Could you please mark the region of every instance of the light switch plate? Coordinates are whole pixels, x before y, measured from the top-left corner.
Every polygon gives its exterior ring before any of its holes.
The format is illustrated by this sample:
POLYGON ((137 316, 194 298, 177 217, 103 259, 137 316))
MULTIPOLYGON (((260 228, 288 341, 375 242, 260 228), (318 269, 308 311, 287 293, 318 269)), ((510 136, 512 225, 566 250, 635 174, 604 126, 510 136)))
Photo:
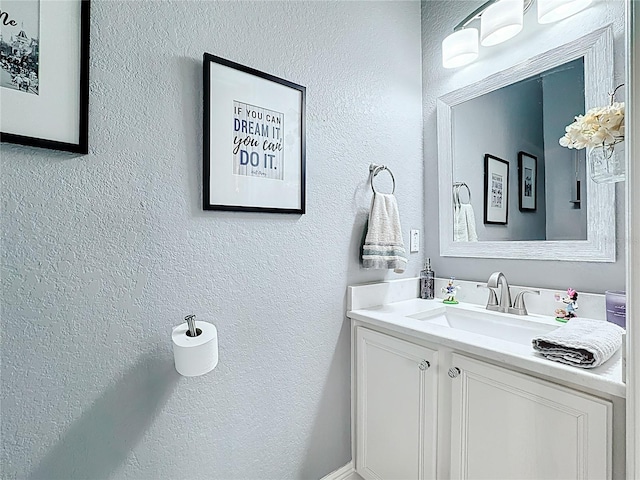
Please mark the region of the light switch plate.
POLYGON ((413 253, 419 252, 420 246, 420 231, 416 229, 412 229, 411 231, 410 229, 410 252, 413 253))

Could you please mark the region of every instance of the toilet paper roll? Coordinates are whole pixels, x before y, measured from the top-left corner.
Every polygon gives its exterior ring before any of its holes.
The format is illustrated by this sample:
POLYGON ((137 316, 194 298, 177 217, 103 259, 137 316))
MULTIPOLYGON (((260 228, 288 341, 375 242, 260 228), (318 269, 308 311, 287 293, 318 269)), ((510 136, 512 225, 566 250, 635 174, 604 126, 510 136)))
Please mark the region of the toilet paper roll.
POLYGON ((202 332, 194 338, 187 335, 188 330, 188 326, 186 322, 175 327, 172 332, 172 336, 175 366, 176 370, 183 376, 197 376, 205 374, 214 369, 218 362, 218 345, 217 330, 214 325, 206 322, 195 321, 196 331, 202 332))

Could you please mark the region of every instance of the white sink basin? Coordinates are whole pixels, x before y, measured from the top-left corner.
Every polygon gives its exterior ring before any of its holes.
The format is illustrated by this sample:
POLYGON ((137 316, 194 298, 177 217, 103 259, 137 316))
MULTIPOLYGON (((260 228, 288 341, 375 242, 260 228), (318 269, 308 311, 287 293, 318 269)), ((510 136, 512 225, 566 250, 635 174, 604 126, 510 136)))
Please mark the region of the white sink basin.
POLYGON ((472 311, 447 305, 444 312, 429 311, 408 315, 408 317, 438 325, 482 335, 514 343, 529 345, 535 336, 553 331, 561 325, 559 324, 546 323, 539 321, 527 320, 527 317, 521 317, 486 310, 472 311))

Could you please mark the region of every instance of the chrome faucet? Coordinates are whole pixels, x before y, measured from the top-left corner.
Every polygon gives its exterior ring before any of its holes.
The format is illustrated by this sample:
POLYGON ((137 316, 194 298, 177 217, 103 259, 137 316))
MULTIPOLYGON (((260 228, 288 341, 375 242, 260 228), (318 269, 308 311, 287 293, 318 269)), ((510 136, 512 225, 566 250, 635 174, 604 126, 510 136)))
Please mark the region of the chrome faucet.
POLYGON ((540 291, 536 290, 524 289, 518 292, 513 303, 511 300, 510 288, 507 280, 502 272, 494 272, 490 277, 486 285, 482 284, 477 285, 477 287, 485 287, 489 289, 489 296, 486 309, 496 311, 518 315, 527 315, 528 313, 524 301, 524 294, 529 293, 540 295, 540 291), (500 294, 499 299, 495 292, 500 287, 500 294))
POLYGON ((492 288, 500 288, 500 295, 498 304, 495 310, 507 313, 512 306, 509 285, 506 278, 502 272, 493 272, 487 282, 487 287, 492 288))

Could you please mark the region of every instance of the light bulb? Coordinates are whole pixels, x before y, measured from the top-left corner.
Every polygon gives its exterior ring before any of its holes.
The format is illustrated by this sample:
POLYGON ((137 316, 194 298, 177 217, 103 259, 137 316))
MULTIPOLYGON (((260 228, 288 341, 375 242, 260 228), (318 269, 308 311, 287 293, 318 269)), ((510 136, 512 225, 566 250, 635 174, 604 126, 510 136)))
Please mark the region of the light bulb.
POLYGON ((523 14, 524 0, 501 0, 487 8, 481 15, 481 42, 482 46, 492 46, 503 42, 517 35, 523 29, 523 14))
POLYGON ((445 38, 442 43, 442 62, 444 68, 454 68, 466 65, 474 61, 478 56, 479 47, 478 42, 478 30, 474 28, 466 28, 454 32, 445 38))

